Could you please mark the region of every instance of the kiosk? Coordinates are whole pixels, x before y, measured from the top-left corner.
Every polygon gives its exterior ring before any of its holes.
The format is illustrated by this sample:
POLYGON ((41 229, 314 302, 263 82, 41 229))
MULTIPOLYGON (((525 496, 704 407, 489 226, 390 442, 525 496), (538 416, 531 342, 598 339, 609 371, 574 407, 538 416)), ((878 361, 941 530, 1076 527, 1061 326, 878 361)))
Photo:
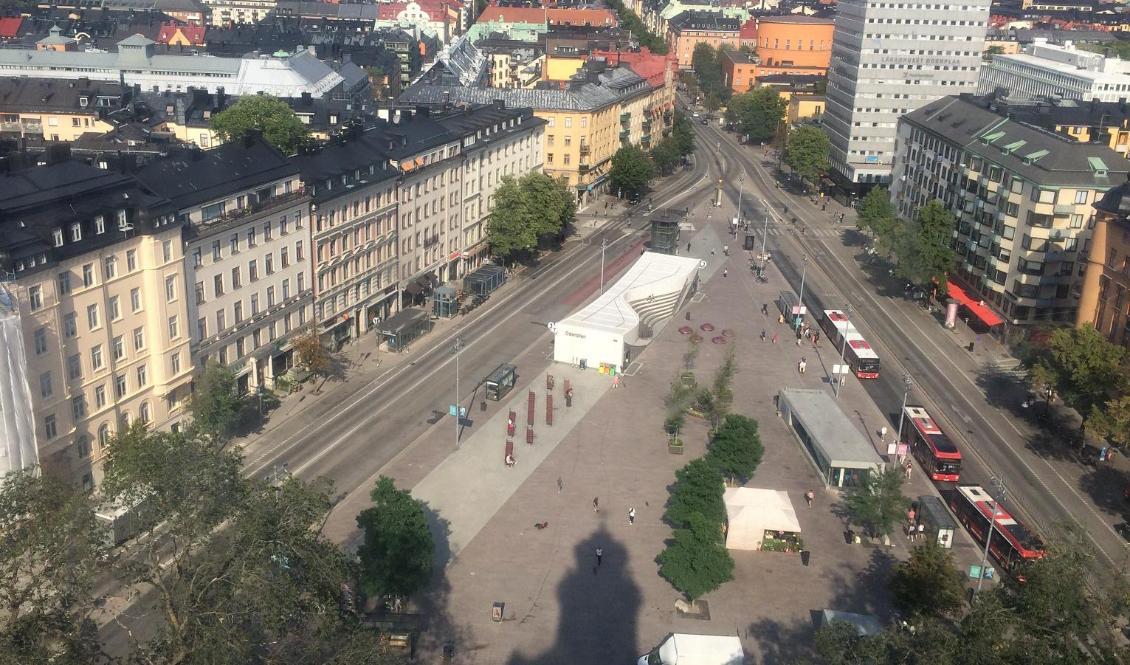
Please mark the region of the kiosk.
POLYGON ((486 377, 483 382, 486 398, 495 401, 499 401, 514 388, 517 376, 516 370, 516 366, 512 364, 502 363, 486 377))
POLYGON ((933 538, 938 545, 944 548, 952 548, 956 524, 949 511, 941 499, 932 495, 924 495, 917 498, 918 506, 917 518, 919 523, 925 525, 925 532, 928 538, 933 538))
POLYGON ((380 335, 387 343, 389 351, 398 352, 404 349, 414 340, 431 330, 432 322, 427 312, 421 309, 413 308, 406 308, 381 323, 380 335))

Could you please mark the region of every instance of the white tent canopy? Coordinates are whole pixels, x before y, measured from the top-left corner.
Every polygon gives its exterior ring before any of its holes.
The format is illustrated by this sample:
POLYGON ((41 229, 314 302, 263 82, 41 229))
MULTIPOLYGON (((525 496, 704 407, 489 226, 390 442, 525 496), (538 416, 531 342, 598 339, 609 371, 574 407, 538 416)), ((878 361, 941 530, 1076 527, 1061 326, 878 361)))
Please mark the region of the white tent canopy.
POLYGON ((766 530, 779 531, 790 533, 800 533, 801 529, 793 506, 786 491, 750 488, 727 488, 724 494, 724 502, 727 510, 728 526, 726 548, 734 550, 759 550, 766 530))

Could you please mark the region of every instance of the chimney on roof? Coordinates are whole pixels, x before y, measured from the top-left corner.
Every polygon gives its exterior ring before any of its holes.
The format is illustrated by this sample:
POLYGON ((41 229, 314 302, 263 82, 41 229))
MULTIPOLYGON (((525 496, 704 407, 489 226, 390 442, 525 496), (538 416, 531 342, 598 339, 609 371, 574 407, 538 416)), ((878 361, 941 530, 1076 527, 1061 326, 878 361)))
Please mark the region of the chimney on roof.
POLYGON ((246 131, 243 138, 243 143, 245 147, 251 147, 262 138, 262 130, 255 128, 246 131))
POLYGON ((45 163, 48 165, 60 164, 69 160, 71 156, 70 143, 53 143, 48 145, 45 151, 45 163))
POLYGON ((302 107, 310 107, 312 104, 312 93, 308 92, 301 93, 302 107))
POLYGON ((225 109, 226 95, 225 90, 223 86, 219 86, 217 89, 217 107, 221 110, 225 109))
POLYGON ((1090 108, 1091 112, 1095 112, 1098 108, 1099 103, 1099 99, 1097 98, 1092 98, 1091 102, 1090 103, 1090 108))
POLYGON ((494 108, 501 109, 505 109, 505 100, 501 98, 497 98, 493 100, 493 104, 494 108))

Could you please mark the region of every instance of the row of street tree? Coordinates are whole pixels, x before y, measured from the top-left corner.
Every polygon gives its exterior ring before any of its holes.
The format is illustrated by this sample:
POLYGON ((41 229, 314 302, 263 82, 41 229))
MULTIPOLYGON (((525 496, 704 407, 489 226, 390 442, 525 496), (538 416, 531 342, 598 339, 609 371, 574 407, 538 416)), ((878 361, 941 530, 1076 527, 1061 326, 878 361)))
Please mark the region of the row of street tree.
MULTIPOLYGON (((137 421, 114 436, 108 445, 99 500, 37 469, 9 474, 0 483, 0 573, 0 664, 52 663, 82 665, 93 663, 398 663, 383 651, 378 635, 358 622, 355 588, 375 598, 407 596, 423 588, 431 574, 433 545, 422 505, 383 478, 372 491, 373 506, 356 517, 364 536, 358 555, 347 554, 321 532, 335 499, 328 481, 302 481, 277 468, 265 478, 246 477, 240 448, 228 445, 248 398, 237 393, 235 380, 228 368, 213 364, 203 373, 192 402, 193 424, 177 432, 158 432, 137 421), (156 630, 146 639, 131 637, 129 656, 114 658, 104 651, 97 623, 115 618, 103 614, 97 589, 108 584, 136 592, 136 604, 129 613, 156 630), (141 535, 124 548, 112 547, 110 535, 94 514, 107 504, 133 507, 128 518, 141 527, 141 535)), ((305 361, 318 366, 330 355, 308 350, 305 361)))
POLYGON ((954 215, 939 201, 934 200, 921 207, 910 222, 900 219, 891 201, 889 191, 883 187, 874 187, 862 200, 858 209, 858 227, 872 236, 874 251, 893 261, 895 274, 901 278, 919 285, 936 285, 939 295, 944 295, 948 273, 954 268, 956 256, 951 244, 956 222, 954 215))
POLYGON ((637 198, 645 193, 651 180, 657 175, 670 175, 695 149, 694 135, 689 121, 683 113, 676 113, 670 133, 656 144, 650 152, 634 145, 625 145, 614 154, 609 174, 611 187, 614 192, 626 198, 637 198))

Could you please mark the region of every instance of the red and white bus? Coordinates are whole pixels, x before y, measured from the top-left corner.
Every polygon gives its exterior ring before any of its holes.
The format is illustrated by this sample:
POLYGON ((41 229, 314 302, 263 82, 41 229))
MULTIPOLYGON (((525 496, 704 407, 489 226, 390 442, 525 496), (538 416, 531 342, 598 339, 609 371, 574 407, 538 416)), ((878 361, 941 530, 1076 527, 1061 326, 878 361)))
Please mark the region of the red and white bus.
POLYGON ((960 521, 977 541, 984 545, 991 519, 994 525, 989 550, 997 561, 1008 573, 1018 577, 1017 564, 1042 558, 1046 554, 1041 540, 1014 518, 980 486, 972 485, 957 486, 956 491, 949 493, 949 505, 960 521))
POLYGON ((851 323, 845 313, 839 310, 825 310, 820 323, 825 335, 837 349, 842 349, 846 336, 847 348, 843 350, 845 359, 854 374, 861 379, 869 379, 878 378, 880 364, 878 355, 851 323))
POLYGON ((950 440, 922 406, 906 406, 903 412, 901 428, 903 438, 902 443, 907 444, 911 452, 920 463, 925 471, 933 481, 944 482, 958 482, 962 460, 962 456, 956 445, 950 440))

